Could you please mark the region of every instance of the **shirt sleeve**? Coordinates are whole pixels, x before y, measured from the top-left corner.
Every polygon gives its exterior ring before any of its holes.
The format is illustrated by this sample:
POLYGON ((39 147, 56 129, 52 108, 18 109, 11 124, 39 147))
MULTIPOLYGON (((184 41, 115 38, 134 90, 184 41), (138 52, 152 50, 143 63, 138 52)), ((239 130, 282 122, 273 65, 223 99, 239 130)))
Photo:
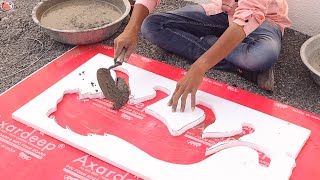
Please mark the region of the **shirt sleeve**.
POLYGON ((151 13, 155 10, 158 5, 159 7, 160 1, 161 0, 136 0, 135 4, 141 4, 147 7, 149 11, 149 13, 151 13))
POLYGON ((272 0, 239 0, 238 5, 238 6, 235 10, 235 12, 233 18, 233 22, 241 26, 243 26, 244 31, 246 35, 247 36, 255 30, 265 19, 266 14, 269 6, 270 5, 272 0))

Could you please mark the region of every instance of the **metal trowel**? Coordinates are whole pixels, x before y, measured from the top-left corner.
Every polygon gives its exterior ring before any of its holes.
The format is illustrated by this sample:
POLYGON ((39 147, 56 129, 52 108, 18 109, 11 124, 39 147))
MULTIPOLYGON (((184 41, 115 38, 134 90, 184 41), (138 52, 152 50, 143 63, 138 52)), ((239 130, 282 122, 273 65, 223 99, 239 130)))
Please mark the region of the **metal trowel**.
POLYGON ((99 68, 97 71, 97 77, 98 83, 100 87, 105 98, 113 102, 113 106, 112 108, 113 110, 117 110, 121 109, 121 107, 125 105, 129 99, 129 97, 130 93, 129 88, 124 79, 120 77, 118 77, 114 80, 112 76, 110 71, 114 68, 122 65, 124 56, 126 52, 126 48, 123 48, 119 56, 114 58, 114 65, 113 65, 108 68, 99 68))

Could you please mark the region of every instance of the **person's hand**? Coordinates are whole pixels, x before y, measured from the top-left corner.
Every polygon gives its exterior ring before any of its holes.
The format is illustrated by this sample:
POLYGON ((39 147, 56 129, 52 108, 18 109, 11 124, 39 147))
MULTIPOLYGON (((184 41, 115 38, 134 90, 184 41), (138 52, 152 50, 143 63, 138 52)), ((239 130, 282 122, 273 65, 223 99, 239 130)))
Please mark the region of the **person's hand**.
POLYGON ((127 62, 127 61, 132 53, 134 52, 137 46, 137 41, 138 37, 137 33, 129 30, 125 30, 114 40, 114 44, 115 52, 114 57, 117 58, 119 57, 123 48, 126 48, 127 51, 126 52, 124 55, 124 59, 121 59, 121 62, 127 62))
POLYGON ((176 88, 169 102, 168 103, 169 106, 172 106, 172 112, 176 112, 177 107, 180 97, 181 99, 181 107, 179 111, 184 112, 188 95, 191 93, 191 109, 193 110, 195 109, 196 101, 196 93, 203 80, 205 72, 198 67, 194 64, 181 80, 179 80, 176 86, 176 88))

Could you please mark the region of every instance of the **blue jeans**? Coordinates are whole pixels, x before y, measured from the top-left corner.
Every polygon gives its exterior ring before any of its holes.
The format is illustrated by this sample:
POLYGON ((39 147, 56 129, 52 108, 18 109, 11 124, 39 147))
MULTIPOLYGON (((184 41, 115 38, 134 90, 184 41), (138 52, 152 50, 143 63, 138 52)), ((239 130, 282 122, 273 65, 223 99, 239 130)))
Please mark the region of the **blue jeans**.
MULTIPOLYGON (((186 58, 194 62, 211 47, 229 26, 228 17, 225 13, 209 16, 206 15, 204 9, 199 5, 190 5, 179 9, 165 13, 158 13, 148 16, 144 21, 141 28, 142 34, 147 40, 165 50, 176 54, 186 58)), ((236 48, 219 63, 213 68, 228 71, 235 71, 239 68, 253 72, 259 72, 270 68, 277 60, 279 56, 281 48, 282 34, 279 28, 273 24, 268 22, 264 22, 253 32, 246 37, 240 45, 236 48)))

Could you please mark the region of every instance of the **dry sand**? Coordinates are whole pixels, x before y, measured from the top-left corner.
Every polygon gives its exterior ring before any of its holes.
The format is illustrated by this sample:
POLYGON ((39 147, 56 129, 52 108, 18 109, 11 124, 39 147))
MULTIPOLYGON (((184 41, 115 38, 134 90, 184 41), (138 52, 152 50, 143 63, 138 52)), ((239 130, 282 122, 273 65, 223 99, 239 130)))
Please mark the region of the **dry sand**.
POLYGON ((41 18, 41 22, 44 26, 49 27, 56 29, 63 30, 82 30, 94 28, 103 26, 108 24, 120 18, 121 16, 121 10, 109 3, 96 0, 72 0, 70 1, 64 2, 50 8, 45 12, 41 18))

